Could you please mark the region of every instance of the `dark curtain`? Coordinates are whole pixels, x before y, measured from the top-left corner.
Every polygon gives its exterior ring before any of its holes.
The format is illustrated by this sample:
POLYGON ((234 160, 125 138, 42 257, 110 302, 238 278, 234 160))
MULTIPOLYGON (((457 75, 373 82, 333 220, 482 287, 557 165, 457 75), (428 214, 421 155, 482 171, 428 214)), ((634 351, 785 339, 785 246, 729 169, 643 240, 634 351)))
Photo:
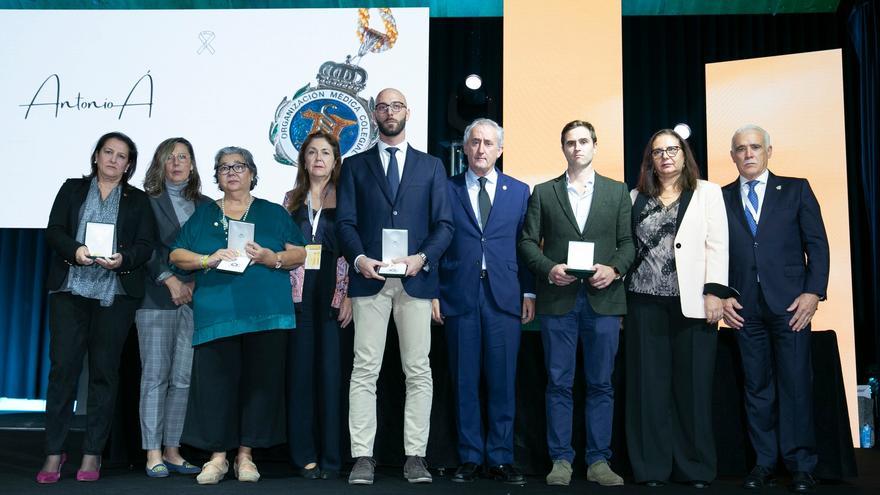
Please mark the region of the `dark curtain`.
MULTIPOLYGON (((688 123, 692 130, 690 141, 702 174, 706 178, 706 129, 705 64, 718 62, 840 48, 846 40, 838 14, 793 14, 786 15, 662 16, 632 16, 623 18, 623 67, 625 174, 626 183, 636 185, 643 150, 649 137, 660 128, 670 128, 680 122, 688 123)), ((854 102, 847 93, 847 106, 854 102)))
MULTIPOLYGON (((860 363, 876 365, 880 351, 880 328, 877 324, 877 312, 880 307, 880 215, 878 201, 878 187, 880 183, 878 145, 880 141, 880 127, 878 107, 880 103, 880 41, 878 37, 880 17, 876 2, 869 0, 861 0, 854 5, 848 19, 849 34, 858 64, 858 94, 860 102, 857 114, 860 131, 860 143, 856 174, 851 174, 851 191, 859 190, 865 228, 862 234, 864 240, 855 246, 858 250, 854 259, 859 261, 860 269, 853 271, 864 275, 854 280, 855 290, 864 293, 863 332, 856 332, 856 348, 860 363), (859 179, 857 184, 853 184, 852 175, 859 179)), ((859 370, 864 370, 866 366, 860 366, 859 370)))
POLYGON ((0 301, 0 397, 26 398, 33 399, 44 398, 49 369, 48 352, 48 326, 45 287, 45 273, 48 262, 48 252, 43 229, 0 229, 0 301))

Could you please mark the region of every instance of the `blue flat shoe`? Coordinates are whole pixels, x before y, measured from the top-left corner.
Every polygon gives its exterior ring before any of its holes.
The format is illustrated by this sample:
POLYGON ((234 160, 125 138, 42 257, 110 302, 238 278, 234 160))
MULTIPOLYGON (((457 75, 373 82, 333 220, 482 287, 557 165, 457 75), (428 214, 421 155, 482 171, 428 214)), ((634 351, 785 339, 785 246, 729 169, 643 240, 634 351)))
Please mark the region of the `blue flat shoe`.
POLYGON ((145 468, 146 475, 151 478, 164 478, 169 476, 169 470, 167 466, 163 463, 159 463, 150 468, 145 468))
POLYGON ((174 464, 168 461, 163 459, 165 465, 169 471, 181 474, 198 474, 201 472, 201 468, 188 462, 189 461, 184 460, 182 464, 174 464))

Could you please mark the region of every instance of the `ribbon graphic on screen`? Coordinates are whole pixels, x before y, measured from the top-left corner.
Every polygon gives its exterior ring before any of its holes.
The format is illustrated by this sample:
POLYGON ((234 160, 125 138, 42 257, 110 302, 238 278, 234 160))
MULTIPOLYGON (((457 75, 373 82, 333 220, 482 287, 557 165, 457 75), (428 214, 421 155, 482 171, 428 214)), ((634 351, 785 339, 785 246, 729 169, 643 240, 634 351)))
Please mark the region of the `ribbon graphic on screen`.
POLYGON ((216 35, 213 31, 209 31, 201 31, 198 36, 202 44, 200 48, 197 50, 197 54, 200 55, 206 50, 211 54, 215 54, 215 49, 211 46, 211 42, 215 39, 216 35))

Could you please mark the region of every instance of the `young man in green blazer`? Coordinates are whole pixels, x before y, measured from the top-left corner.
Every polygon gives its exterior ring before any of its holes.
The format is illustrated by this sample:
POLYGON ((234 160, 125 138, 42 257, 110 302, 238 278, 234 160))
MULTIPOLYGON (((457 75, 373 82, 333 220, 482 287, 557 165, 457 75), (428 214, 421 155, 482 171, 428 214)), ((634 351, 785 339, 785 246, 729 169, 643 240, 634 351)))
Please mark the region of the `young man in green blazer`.
POLYGON ((578 340, 582 344, 586 392, 587 452, 587 478, 604 486, 623 485, 623 479, 611 470, 609 464, 614 392, 611 380, 618 345, 621 316, 626 313, 626 299, 621 276, 627 272, 634 258, 634 248, 631 237, 631 202, 626 185, 595 173, 592 163, 597 150, 595 130, 589 122, 577 120, 564 125, 561 135, 562 150, 569 165, 563 175, 535 187, 530 199, 519 247, 520 255, 535 275, 536 311, 539 316, 548 382, 546 393, 547 441, 553 467, 546 479, 549 485, 569 485, 574 454, 571 444, 572 418, 572 393, 578 340), (595 274, 586 279, 567 274, 569 241, 591 242, 594 246, 593 258, 595 274))

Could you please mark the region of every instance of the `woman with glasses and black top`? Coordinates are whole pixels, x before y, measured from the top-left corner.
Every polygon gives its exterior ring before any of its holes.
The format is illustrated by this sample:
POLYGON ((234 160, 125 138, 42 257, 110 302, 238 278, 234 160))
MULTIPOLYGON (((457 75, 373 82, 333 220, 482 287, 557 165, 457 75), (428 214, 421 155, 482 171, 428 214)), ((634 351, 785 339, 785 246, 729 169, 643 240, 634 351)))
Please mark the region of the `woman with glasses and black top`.
POLYGON ((197 478, 198 484, 217 484, 228 471, 227 451, 237 449, 233 470, 239 481, 257 482, 260 476, 252 457, 252 448, 276 445, 285 442, 284 379, 288 332, 296 326, 288 271, 305 261, 304 237, 282 206, 252 196, 251 191, 257 184, 257 167, 250 152, 237 146, 220 149, 215 157, 215 179, 224 195, 220 200, 200 206, 183 227, 172 248, 170 260, 180 270, 195 271, 193 361, 189 400, 182 442, 213 453, 197 478), (241 253, 227 247, 232 220, 253 224, 254 240, 249 242, 241 253), (249 257, 249 265, 242 274, 219 269, 222 261, 235 263, 240 256, 249 257))
POLYGON ((635 480, 650 486, 659 486, 669 481, 684 482, 698 488, 705 488, 716 477, 716 454, 713 434, 711 405, 718 322, 722 316, 722 300, 728 296, 728 231, 725 207, 719 186, 699 179, 699 172, 689 145, 672 130, 665 129, 653 134, 645 149, 638 186, 631 193, 634 205, 632 219, 636 256, 626 280, 628 312, 624 321, 626 365, 626 437, 635 480))

